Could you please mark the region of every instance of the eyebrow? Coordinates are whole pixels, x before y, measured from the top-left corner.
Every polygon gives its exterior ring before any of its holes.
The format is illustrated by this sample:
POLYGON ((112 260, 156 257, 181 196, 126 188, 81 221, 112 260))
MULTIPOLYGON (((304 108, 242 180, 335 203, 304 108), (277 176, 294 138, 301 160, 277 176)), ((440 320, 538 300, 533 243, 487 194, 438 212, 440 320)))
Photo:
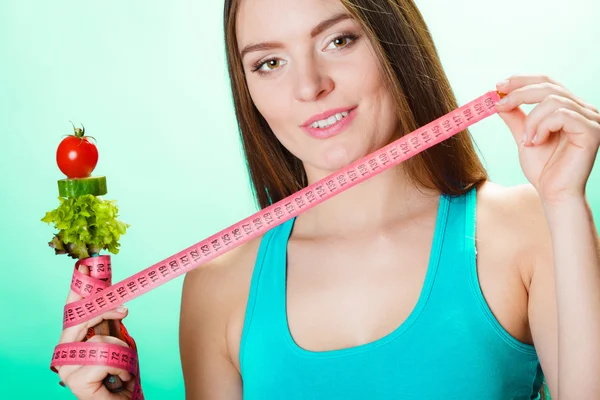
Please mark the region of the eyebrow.
MULTIPOLYGON (((349 14, 345 13, 338 13, 327 19, 321 22, 311 30, 310 37, 313 38, 329 28, 344 20, 353 18, 349 14)), ((251 52, 278 49, 283 47, 283 44, 279 42, 263 42, 265 43, 251 44, 244 47, 239 56, 243 59, 245 55, 251 52)))

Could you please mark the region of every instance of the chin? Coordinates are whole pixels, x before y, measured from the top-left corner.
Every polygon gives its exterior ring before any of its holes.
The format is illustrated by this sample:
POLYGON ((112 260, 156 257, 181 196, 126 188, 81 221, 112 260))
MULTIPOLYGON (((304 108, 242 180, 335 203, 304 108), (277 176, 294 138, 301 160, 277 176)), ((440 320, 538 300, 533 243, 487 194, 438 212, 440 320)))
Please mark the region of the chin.
POLYGON ((379 149, 389 142, 385 139, 392 136, 391 132, 380 132, 376 127, 369 130, 352 129, 342 133, 338 137, 333 137, 316 145, 311 144, 310 148, 306 149, 303 157, 305 168, 312 170, 319 176, 331 174, 365 157, 379 149))
POLYGON ((338 145, 331 148, 324 149, 311 155, 312 162, 308 161, 312 168, 328 173, 332 173, 341 169, 366 156, 372 152, 361 149, 338 145))

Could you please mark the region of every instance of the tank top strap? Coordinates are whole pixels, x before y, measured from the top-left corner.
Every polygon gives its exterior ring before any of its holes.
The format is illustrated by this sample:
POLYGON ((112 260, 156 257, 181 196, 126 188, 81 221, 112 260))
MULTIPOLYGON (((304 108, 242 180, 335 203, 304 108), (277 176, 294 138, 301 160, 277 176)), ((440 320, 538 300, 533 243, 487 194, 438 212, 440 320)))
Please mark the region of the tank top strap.
POLYGON ((244 359, 257 356, 254 353, 246 354, 246 345, 251 336, 253 341, 258 337, 260 341, 265 341, 276 347, 282 342, 281 322, 279 319, 282 315, 280 309, 282 305, 279 294, 285 290, 285 271, 287 247, 287 243, 296 217, 293 218, 267 231, 261 241, 257 255, 249 290, 240 345, 239 359, 241 369, 244 370, 244 359))
POLYGON ((464 244, 467 255, 477 256, 476 237, 476 220, 477 198, 477 188, 473 188, 464 195, 463 215, 463 219, 465 223, 465 237, 464 244))
POLYGON ((449 307, 453 307, 473 302, 472 291, 473 278, 472 274, 477 272, 471 270, 475 265, 475 239, 476 228, 475 223, 476 187, 463 194, 456 196, 446 196, 449 205, 446 225, 446 229, 440 233, 442 242, 436 278, 432 290, 429 308, 441 312, 449 307))

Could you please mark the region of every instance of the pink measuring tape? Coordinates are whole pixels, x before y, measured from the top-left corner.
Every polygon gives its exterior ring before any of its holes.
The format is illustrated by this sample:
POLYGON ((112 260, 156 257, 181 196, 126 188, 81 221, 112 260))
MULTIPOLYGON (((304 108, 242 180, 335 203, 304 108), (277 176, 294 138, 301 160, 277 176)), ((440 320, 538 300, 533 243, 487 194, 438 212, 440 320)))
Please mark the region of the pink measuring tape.
MULTIPOLYGON (((311 185, 194 245, 175 254, 130 277, 111 286, 99 279, 110 278, 110 256, 103 256, 86 259, 91 278, 79 273, 76 266, 71 286, 84 299, 65 305, 63 327, 67 328, 84 322, 102 314, 208 262, 218 256, 263 234, 267 231, 334 196, 382 172, 439 143, 497 112, 495 105, 501 96, 495 91, 491 91, 447 114, 311 185)), ((135 375, 136 382, 132 400, 143 399, 139 378, 139 367, 135 350, 117 345, 80 342, 59 344, 55 349, 51 367, 65 365, 108 365, 124 369, 135 375)))

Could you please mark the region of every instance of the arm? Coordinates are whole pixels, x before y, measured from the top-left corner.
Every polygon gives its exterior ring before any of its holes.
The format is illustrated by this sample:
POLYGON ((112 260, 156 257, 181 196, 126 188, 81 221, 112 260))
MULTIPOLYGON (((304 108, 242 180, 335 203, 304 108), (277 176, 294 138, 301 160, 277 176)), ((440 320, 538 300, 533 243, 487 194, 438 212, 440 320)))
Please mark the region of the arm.
POLYGON ((600 257, 598 253, 597 234, 585 196, 585 189, 600 146, 600 114, 597 108, 577 96, 557 81, 542 75, 516 75, 498 84, 497 89, 506 94, 496 105, 500 115, 509 128, 517 144, 520 163, 524 174, 537 191, 542 202, 540 220, 546 220, 545 228, 539 240, 548 244, 546 251, 531 251, 535 256, 530 287, 530 324, 544 371, 550 371, 548 379, 552 394, 562 399, 599 399, 600 394, 600 257), (537 104, 528 115, 519 107, 524 104, 537 104))
POLYGON ((547 218, 552 240, 555 263, 558 321, 558 393, 560 398, 600 398, 600 258, 597 232, 590 209, 585 199, 581 197, 558 205, 546 205, 544 209, 547 218))
POLYGON ((600 398, 600 320, 600 246, 597 233, 588 204, 583 197, 559 204, 542 204, 537 198, 534 214, 548 224, 539 224, 533 234, 538 236, 530 288, 529 317, 533 337, 553 400, 593 398, 600 398))
POLYGON ((226 332, 228 313, 227 299, 223 299, 222 282, 208 264, 186 274, 183 285, 180 322, 180 352, 186 391, 186 400, 207 399, 242 399, 242 394, 241 378, 227 351, 226 332))

